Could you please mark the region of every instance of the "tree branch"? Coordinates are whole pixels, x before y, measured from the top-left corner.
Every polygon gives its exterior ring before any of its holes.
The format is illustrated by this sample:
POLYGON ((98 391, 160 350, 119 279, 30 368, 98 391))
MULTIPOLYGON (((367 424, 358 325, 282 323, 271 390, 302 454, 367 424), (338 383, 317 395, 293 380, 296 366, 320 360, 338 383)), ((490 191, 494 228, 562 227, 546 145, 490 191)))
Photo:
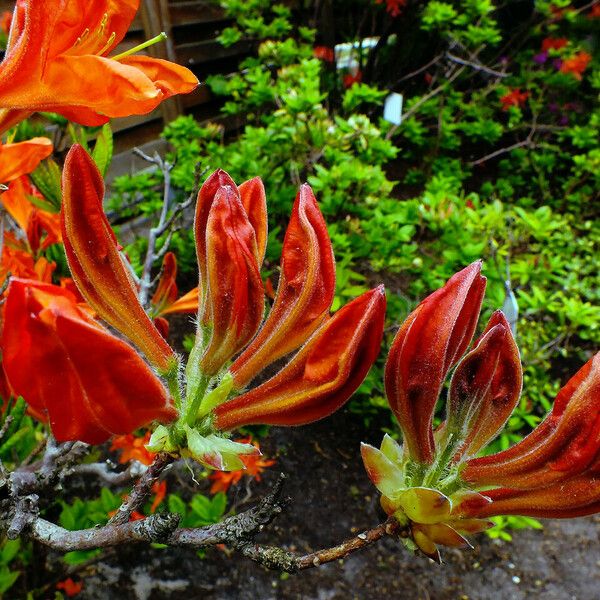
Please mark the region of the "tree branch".
POLYGON ((152 464, 136 483, 131 492, 115 514, 109 521, 109 525, 118 525, 128 523, 132 513, 140 508, 150 493, 152 487, 166 468, 174 461, 173 457, 166 453, 159 453, 152 464))

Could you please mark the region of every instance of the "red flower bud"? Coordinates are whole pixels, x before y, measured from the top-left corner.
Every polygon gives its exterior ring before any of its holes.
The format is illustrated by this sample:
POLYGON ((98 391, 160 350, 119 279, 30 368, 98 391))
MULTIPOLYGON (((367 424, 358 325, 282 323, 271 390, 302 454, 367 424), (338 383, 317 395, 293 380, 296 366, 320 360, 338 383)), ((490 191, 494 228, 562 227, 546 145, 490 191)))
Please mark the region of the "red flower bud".
POLYGON ((321 324, 328 315, 335 292, 335 266, 332 247, 325 223, 310 186, 304 184, 298 193, 283 244, 280 279, 274 303, 266 321, 256 337, 232 365, 231 370, 236 386, 241 389, 260 371, 276 360, 298 348, 321 324))
POLYGON ((448 398, 448 416, 446 426, 450 431, 458 430, 460 438, 464 439, 455 460, 465 455, 473 456, 499 433, 512 413, 519 399, 522 386, 522 373, 518 348, 512 336, 509 324, 501 311, 496 311, 492 316, 484 332, 476 342, 473 350, 460 361, 452 377, 448 398))
POLYGON ((118 250, 116 238, 103 211, 104 185, 100 174, 94 162, 80 145, 74 145, 67 155, 63 173, 63 193, 62 224, 64 244, 68 263, 74 280, 85 299, 101 318, 120 331, 136 344, 153 364, 163 371, 169 370, 176 359, 173 351, 152 323, 139 302, 135 286, 118 250))
POLYGON ((592 465, 600 459, 600 352, 584 365, 558 393, 552 411, 533 432, 516 445, 500 453, 468 461, 463 477, 466 481, 479 485, 496 485, 522 489, 541 488, 573 477, 590 469, 592 465))
POLYGON ((311 422, 329 415, 343 405, 362 382, 375 359, 382 339, 386 304, 383 287, 381 286, 348 303, 318 329, 292 360, 275 376, 256 388, 232 400, 226 402, 215 409, 216 425, 220 430, 229 430, 248 424, 297 425, 311 422))
POLYGON ((243 206, 256 235, 257 255, 257 261, 259 268, 262 266, 265 254, 267 242, 268 226, 265 188, 260 177, 256 177, 239 185, 239 192, 243 206))
POLYGON ((100 326, 82 309, 77 306, 76 299, 69 291, 52 285, 27 280, 13 279, 10 285, 5 308, 5 321, 2 339, 3 365, 9 382, 15 394, 21 395, 37 412, 47 412, 53 433, 58 441, 79 440, 94 444, 103 442, 113 434, 126 434, 154 420, 166 421, 175 417, 176 413, 162 384, 133 349, 100 326))
POLYGON ((204 352, 200 365, 206 375, 215 375, 229 359, 243 348, 255 334, 263 318, 264 306, 264 292, 256 257, 256 239, 254 231, 242 204, 237 188, 224 184, 216 193, 210 208, 202 243, 206 251, 205 302, 200 308, 200 326, 206 329, 210 338, 203 342, 204 352))
POLYGON ((385 384, 388 400, 402 428, 406 444, 413 460, 424 463, 431 463, 435 452, 432 424, 434 410, 444 380, 449 370, 464 353, 470 343, 476 326, 485 289, 486 279, 480 275, 481 263, 475 262, 449 279, 445 286, 430 295, 411 313, 398 332, 391 347, 385 370, 385 384))

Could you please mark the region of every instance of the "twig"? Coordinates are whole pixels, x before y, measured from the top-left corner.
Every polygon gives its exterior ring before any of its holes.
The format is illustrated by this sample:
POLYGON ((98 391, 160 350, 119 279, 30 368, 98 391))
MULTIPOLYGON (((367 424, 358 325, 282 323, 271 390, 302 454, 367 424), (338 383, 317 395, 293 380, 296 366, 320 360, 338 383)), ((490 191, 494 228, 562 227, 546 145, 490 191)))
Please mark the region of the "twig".
POLYGON ((480 63, 473 62, 462 58, 452 54, 450 52, 446 52, 446 56, 449 60, 458 64, 470 67, 475 70, 481 71, 496 77, 501 78, 506 78, 509 74, 492 69, 480 63))
POLYGON ((528 138, 526 139, 506 147, 497 150, 474 161, 468 162, 469 166, 476 166, 503 154, 510 152, 515 149, 526 146, 532 146, 533 144, 531 140, 528 138))
POLYGON ((140 508, 150 493, 151 488, 163 472, 174 460, 172 456, 166 453, 159 453, 148 469, 136 483, 128 497, 119 508, 117 512, 109 521, 109 525, 120 525, 128 522, 132 513, 140 508))
MULTIPOLYGON (((278 547, 260 545, 255 542, 255 537, 280 514, 289 503, 289 499, 281 497, 285 477, 281 475, 270 493, 256 506, 242 513, 227 518, 216 524, 199 528, 178 528, 179 514, 156 514, 138 521, 110 522, 105 526, 76 531, 69 531, 38 516, 33 512, 21 511, 27 518, 18 531, 24 532, 37 541, 60 552, 112 547, 137 543, 159 542, 174 547, 200 548, 225 544, 239 552, 244 556, 268 568, 293 573, 341 559, 378 541, 387 536, 402 536, 407 534, 398 523, 392 518, 333 547, 302 555, 278 547)), ((158 462, 150 467, 160 471, 165 465, 165 455, 159 455, 158 462)), ((151 481, 147 478, 143 478, 146 488, 151 481)), ((141 497, 135 489, 131 496, 141 497)), ((128 501, 128 511, 133 503, 128 501)), ((120 510, 118 516, 125 512, 120 510)))
POLYGON ((146 467, 137 461, 131 461, 127 469, 120 472, 116 472, 109 469, 108 461, 104 463, 95 463, 79 465, 71 468, 66 474, 66 476, 81 475, 92 475, 96 477, 106 484, 112 486, 123 486, 128 484, 136 477, 142 475, 146 467))

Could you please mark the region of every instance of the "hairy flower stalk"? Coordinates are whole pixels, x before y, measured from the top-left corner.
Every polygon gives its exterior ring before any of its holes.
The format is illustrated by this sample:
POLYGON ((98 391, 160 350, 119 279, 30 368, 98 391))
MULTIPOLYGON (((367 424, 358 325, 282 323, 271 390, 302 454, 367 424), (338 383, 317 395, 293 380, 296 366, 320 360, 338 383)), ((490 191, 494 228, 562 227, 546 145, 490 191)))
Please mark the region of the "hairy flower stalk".
POLYGON ((366 293, 329 316, 335 281, 333 254, 325 224, 309 186, 303 186, 296 200, 284 245, 281 279, 277 298, 264 324, 264 289, 260 271, 268 235, 264 186, 258 177, 238 187, 225 171, 217 171, 206 180, 198 195, 195 228, 200 287, 177 301, 175 255, 166 254, 162 274, 147 315, 102 207, 104 185, 95 163, 81 146, 74 145, 67 156, 63 174, 62 232, 68 263, 76 285, 88 306, 80 307, 71 292, 31 281, 17 280, 9 288, 2 345, 7 376, 14 393, 22 395, 37 412, 46 416, 57 439, 100 443, 113 434, 128 434, 140 426, 159 421, 147 448, 193 458, 210 467, 223 470, 243 469, 242 455, 257 455, 256 446, 230 441, 229 432, 248 423, 299 425, 325 417, 344 404, 364 379, 377 354, 383 333, 385 297, 382 286, 366 293), (198 310, 196 341, 185 368, 163 336, 162 314, 198 310), (245 364, 252 375, 284 355, 296 352, 285 367, 260 386, 243 392, 235 365, 245 364), (102 327, 93 317, 102 319, 131 341, 154 368, 148 366, 134 348, 102 327), (246 346, 259 357, 259 365, 244 353, 246 346), (39 379, 25 375, 39 371, 39 379), (26 344, 18 342, 25 331, 26 344))
POLYGON ((380 492, 382 509, 411 531, 408 545, 439 561, 437 545, 458 546, 469 544, 464 535, 484 530, 494 524, 488 520, 491 516, 510 514, 560 518, 591 514, 600 509, 600 353, 591 359, 560 391, 550 414, 530 435, 508 450, 480 458, 475 457, 501 430, 518 402, 522 385, 522 374, 519 354, 508 322, 500 310, 494 313, 483 332, 464 356, 472 338, 485 287, 480 263, 474 263, 454 276, 440 289, 424 300, 402 325, 392 345, 385 372, 388 400, 400 424, 404 439, 403 447, 386 434, 380 449, 363 443, 361 452, 368 475, 380 492), (446 419, 435 431, 432 426, 433 412, 445 378, 455 363, 446 401, 446 419))

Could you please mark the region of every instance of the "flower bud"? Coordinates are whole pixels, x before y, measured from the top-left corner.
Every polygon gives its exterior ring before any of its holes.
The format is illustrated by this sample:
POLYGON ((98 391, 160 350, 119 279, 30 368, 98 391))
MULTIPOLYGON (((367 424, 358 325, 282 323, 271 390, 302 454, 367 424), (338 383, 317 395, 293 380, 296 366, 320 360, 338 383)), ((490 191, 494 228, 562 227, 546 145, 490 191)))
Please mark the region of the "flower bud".
POLYGON ((158 369, 164 372, 171 370, 176 361, 174 353, 145 312, 139 301, 135 286, 119 252, 116 239, 103 210, 104 184, 95 163, 80 145, 74 145, 67 155, 63 173, 63 195, 62 224, 64 245, 68 263, 74 280, 85 299, 101 318, 128 337, 158 369))
POLYGON ((401 426, 411 459, 421 463, 431 463, 436 452, 432 429, 433 412, 445 378, 449 370, 464 353, 472 338, 476 326, 484 293, 486 279, 480 275, 481 263, 475 262, 449 279, 445 286, 428 296, 408 317, 398 332, 391 347, 385 370, 385 386, 389 403, 401 426))
POLYGON ((448 396, 448 414, 446 426, 448 432, 453 432, 463 441, 457 454, 455 460, 464 455, 473 456, 493 439, 504 426, 518 402, 522 386, 522 373, 518 349, 512 336, 510 326, 502 312, 497 311, 492 316, 484 332, 476 342, 473 350, 460 361, 453 375, 448 396))
POLYGON ((344 404, 363 381, 378 353, 383 333, 385 310, 385 295, 382 285, 349 303, 318 329, 292 360, 276 376, 254 389, 215 408, 215 425, 222 430, 229 430, 249 424, 300 425, 328 416, 344 404))
POLYGON ((233 364, 231 370, 237 388, 243 388, 260 371, 276 360, 297 349, 309 337, 328 315, 335 292, 335 265, 331 243, 324 220, 311 189, 308 185, 303 185, 298 193, 284 241, 281 262, 281 271, 277 293, 273 306, 264 324, 255 338, 233 364))

